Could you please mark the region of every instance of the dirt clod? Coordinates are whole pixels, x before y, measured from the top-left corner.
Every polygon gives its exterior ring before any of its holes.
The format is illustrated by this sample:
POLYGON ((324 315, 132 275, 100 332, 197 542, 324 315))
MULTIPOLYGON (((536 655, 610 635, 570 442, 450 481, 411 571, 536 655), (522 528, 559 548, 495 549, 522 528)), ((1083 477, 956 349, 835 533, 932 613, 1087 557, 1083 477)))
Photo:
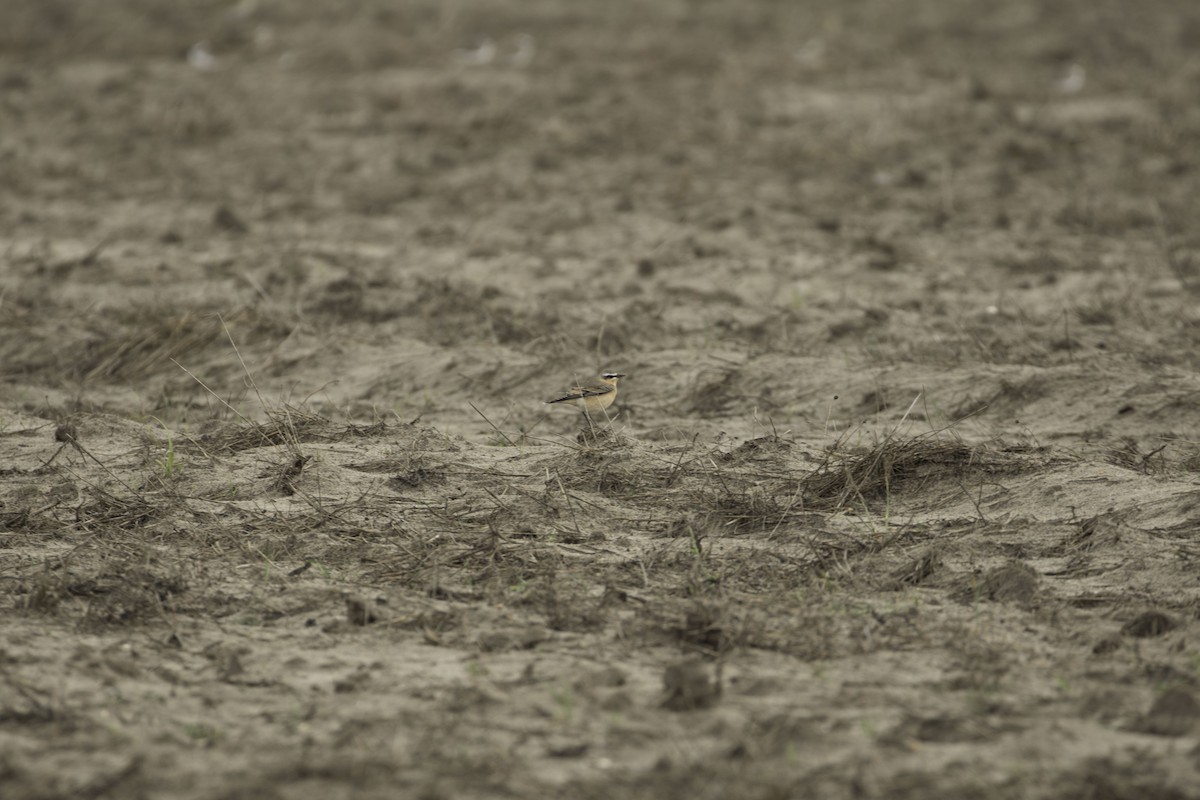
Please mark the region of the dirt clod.
POLYGON ((720 700, 722 693, 720 670, 717 666, 703 660, 693 658, 676 662, 667 666, 663 674, 663 696, 659 704, 672 711, 688 711, 712 707, 720 700))
POLYGON ((999 602, 1011 602, 1021 604, 1027 604, 1032 600, 1037 590, 1038 584, 1037 572, 1027 564, 1020 562, 1014 562, 987 572, 980 585, 980 591, 988 599, 999 602))
POLYGON ((213 225, 220 230, 230 233, 237 234, 245 234, 249 229, 245 222, 233 210, 226 206, 222 205, 217 208, 213 215, 213 225))
POLYGON ((1143 612, 1126 623, 1121 629, 1123 634, 1137 638, 1151 638, 1160 636, 1176 628, 1178 623, 1170 616, 1160 611, 1151 609, 1143 612))
POLYGON ((1160 695, 1140 721, 1138 728, 1148 733, 1164 736, 1175 737, 1187 735, 1195 729, 1200 721, 1200 703, 1191 691, 1178 687, 1168 689, 1160 695))
POLYGON ((364 597, 356 596, 346 596, 345 602, 347 621, 354 626, 365 626, 378 620, 373 609, 373 603, 364 597))

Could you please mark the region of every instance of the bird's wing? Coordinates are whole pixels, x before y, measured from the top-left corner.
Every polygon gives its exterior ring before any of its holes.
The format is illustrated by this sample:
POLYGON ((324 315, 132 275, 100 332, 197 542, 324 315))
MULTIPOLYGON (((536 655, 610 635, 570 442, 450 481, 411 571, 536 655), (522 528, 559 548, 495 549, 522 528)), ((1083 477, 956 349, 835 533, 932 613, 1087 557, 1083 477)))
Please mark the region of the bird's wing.
POLYGON ((572 387, 571 393, 581 397, 586 397, 604 395, 614 391, 614 386, 605 384, 600 384, 583 387, 572 387))
POLYGON ((614 387, 609 385, 593 385, 595 386, 577 387, 573 387, 565 394, 559 397, 546 402, 548 403, 554 403, 605 395, 614 391, 614 387))

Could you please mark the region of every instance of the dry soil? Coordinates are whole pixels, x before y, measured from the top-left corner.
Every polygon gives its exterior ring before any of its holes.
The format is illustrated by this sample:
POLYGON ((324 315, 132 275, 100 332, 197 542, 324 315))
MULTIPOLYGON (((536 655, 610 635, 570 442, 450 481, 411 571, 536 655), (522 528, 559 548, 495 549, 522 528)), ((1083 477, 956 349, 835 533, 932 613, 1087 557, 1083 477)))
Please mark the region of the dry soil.
POLYGON ((0 794, 7 800, 54 798, 991 798, 1180 798, 1200 796, 1200 5, 1176 0, 530 1, 4 0, 0 56, 0 794), (591 421, 541 401, 605 369, 628 373, 610 418, 591 421))

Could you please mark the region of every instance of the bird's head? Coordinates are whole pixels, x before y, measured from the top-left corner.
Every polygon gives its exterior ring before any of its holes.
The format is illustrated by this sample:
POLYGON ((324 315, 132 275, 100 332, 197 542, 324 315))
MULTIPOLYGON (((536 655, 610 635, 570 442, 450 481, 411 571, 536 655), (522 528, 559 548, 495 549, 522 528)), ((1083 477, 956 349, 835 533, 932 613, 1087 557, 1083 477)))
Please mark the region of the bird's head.
POLYGON ((604 380, 609 381, 615 382, 619 378, 626 376, 624 373, 606 372, 601 375, 604 380))

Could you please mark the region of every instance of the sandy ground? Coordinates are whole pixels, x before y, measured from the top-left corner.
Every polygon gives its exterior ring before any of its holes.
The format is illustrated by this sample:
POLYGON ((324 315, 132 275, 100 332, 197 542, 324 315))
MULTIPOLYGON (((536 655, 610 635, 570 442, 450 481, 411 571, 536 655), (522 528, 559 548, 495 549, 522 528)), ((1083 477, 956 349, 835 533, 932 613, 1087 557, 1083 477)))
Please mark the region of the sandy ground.
POLYGON ((0 796, 40 798, 1200 798, 1200 191, 1200 7, 1185 3, 869 0, 858 2, 511 2, 6 0, 0 51, 0 796), (592 421, 541 401, 606 369, 628 373, 610 419, 592 421))

